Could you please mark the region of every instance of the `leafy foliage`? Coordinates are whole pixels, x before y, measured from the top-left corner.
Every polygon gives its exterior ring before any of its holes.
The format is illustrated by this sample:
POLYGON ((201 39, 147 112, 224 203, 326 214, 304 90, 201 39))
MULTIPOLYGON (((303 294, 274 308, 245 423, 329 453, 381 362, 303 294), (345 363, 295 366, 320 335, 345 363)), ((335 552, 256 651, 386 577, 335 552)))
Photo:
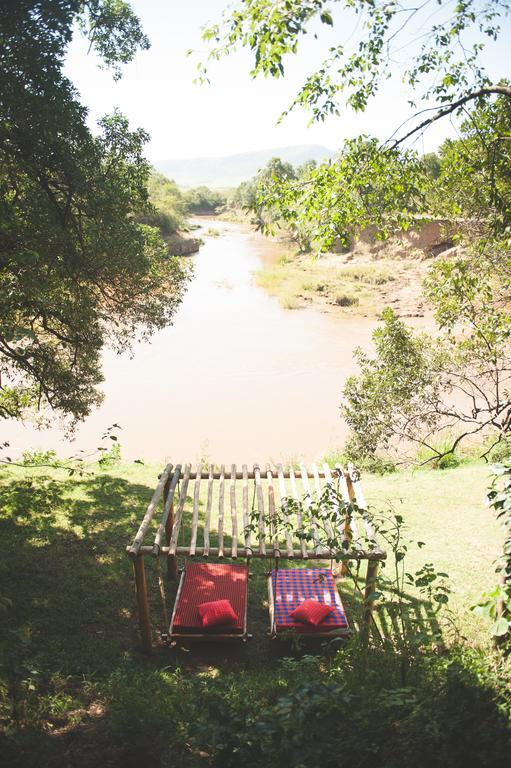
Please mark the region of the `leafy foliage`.
POLYGON ((142 154, 147 136, 143 130, 130 131, 127 120, 117 112, 100 120, 98 136, 93 136, 86 125, 86 113, 68 79, 62 73, 63 59, 76 22, 86 31, 100 56, 118 74, 117 64, 130 60, 138 48, 148 47, 138 22, 128 5, 120 0, 60 1, 5 4, 0 9, 2 40, 0 56, 0 214, 0 417, 21 417, 29 407, 47 406, 74 420, 83 418, 102 399, 96 387, 101 382, 100 353, 106 342, 121 350, 129 347, 136 333, 148 334, 170 322, 188 277, 182 265, 169 257, 158 231, 135 221, 140 212, 148 209, 147 185, 149 168, 142 154))
POLYGON ((185 200, 186 208, 190 213, 205 214, 212 214, 216 213, 218 209, 224 205, 226 201, 224 195, 217 191, 209 189, 208 187, 202 186, 190 190, 185 193, 185 200))
POLYGON ((185 198, 176 183, 163 175, 153 170, 150 174, 148 181, 148 191, 149 201, 153 209, 148 209, 137 217, 139 222, 158 228, 163 237, 168 237, 173 234, 184 225, 187 205, 185 198))
MULTIPOLYGON (((416 92, 422 88, 422 98, 432 100, 440 105, 450 102, 461 93, 471 92, 492 82, 481 64, 481 53, 486 42, 496 39, 500 33, 502 20, 510 8, 508 0, 465 0, 453 6, 444 0, 427 0, 419 5, 404 6, 396 0, 336 0, 332 2, 342 7, 339 15, 332 13, 326 0, 288 0, 282 3, 269 0, 250 0, 227 9, 221 22, 206 29, 203 36, 212 46, 209 61, 229 55, 239 46, 250 49, 254 56, 253 76, 283 77, 285 73, 285 57, 298 51, 300 39, 311 30, 318 36, 321 25, 354 28, 356 33, 349 36, 346 43, 331 46, 321 66, 309 75, 290 107, 300 106, 310 111, 314 120, 324 120, 327 115, 339 113, 341 100, 356 111, 363 111, 387 79, 397 75, 416 92), (421 31, 410 34, 412 27, 421 31), (476 31, 480 38, 474 41, 476 31)), ((207 61, 200 64, 199 79, 207 80, 207 61)))
POLYGON ((511 220, 511 99, 499 96, 494 103, 485 103, 482 99, 461 126, 461 139, 447 140, 440 149, 440 170, 437 186, 433 188, 430 202, 432 210, 443 215, 468 217, 484 232, 489 229, 497 237, 509 237, 511 220))
POLYGON ((383 313, 383 326, 373 333, 376 356, 372 358, 361 350, 355 352, 361 371, 360 375, 347 379, 344 391, 343 413, 352 431, 350 452, 372 455, 379 449, 395 448, 403 440, 406 454, 412 444, 428 448, 428 461, 439 460, 453 453, 462 440, 475 435, 490 433, 494 437, 484 453, 489 453, 493 446, 508 436, 511 430, 511 369, 510 320, 506 308, 493 301, 494 276, 489 265, 481 261, 477 265, 467 258, 457 262, 439 261, 428 281, 431 299, 437 307, 437 317, 446 334, 434 337, 415 333, 388 308, 383 313), (455 333, 458 322, 466 329, 461 335, 455 333), (439 442, 440 433, 446 438, 439 442))
POLYGON ((423 204, 427 182, 424 177, 422 165, 414 153, 388 149, 382 152, 376 139, 362 136, 346 142, 343 150, 330 164, 310 165, 302 169, 300 174, 268 172, 257 179, 257 195, 255 209, 259 226, 264 231, 269 231, 277 224, 284 225, 301 244, 309 244, 320 252, 340 244, 346 247, 357 232, 367 226, 374 227, 379 237, 384 238, 397 230, 407 230, 415 213, 423 204))
POLYGON ((504 463, 492 466, 493 483, 488 493, 488 500, 490 505, 497 514, 505 534, 502 558, 498 564, 497 571, 501 576, 500 582, 490 593, 484 593, 479 603, 473 608, 474 612, 492 621, 491 634, 498 638, 508 638, 511 630, 511 455, 504 463))

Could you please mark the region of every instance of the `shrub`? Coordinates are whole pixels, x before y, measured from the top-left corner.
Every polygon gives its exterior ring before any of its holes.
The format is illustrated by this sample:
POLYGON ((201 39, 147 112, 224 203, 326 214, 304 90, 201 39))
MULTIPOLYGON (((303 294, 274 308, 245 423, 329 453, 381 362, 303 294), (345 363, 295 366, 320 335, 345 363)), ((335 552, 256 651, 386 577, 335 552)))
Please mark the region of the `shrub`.
POLYGON ((337 294, 335 298, 335 304, 339 306, 346 307, 354 306, 358 304, 359 300, 357 297, 344 293, 340 294, 337 294))

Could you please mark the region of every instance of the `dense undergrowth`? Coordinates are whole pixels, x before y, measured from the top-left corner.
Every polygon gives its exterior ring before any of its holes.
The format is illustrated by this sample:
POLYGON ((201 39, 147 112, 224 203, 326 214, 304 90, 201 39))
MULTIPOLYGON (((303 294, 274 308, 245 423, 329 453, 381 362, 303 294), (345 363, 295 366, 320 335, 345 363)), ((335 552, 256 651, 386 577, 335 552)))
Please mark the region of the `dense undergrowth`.
MULTIPOLYGON (((4 603, 0 634, 1 669, 0 710, 2 761, 9 766, 167 766, 366 766, 501 766, 511 746, 510 664, 502 654, 493 650, 481 632, 479 644, 462 639, 468 632, 460 611, 453 615, 444 643, 422 641, 404 645, 397 635, 362 646, 357 634, 349 642, 337 640, 326 648, 271 644, 265 634, 267 627, 264 568, 254 566, 250 587, 250 628, 255 638, 244 646, 220 646, 178 651, 158 645, 150 660, 139 653, 130 567, 124 550, 151 495, 155 471, 148 468, 103 468, 77 478, 43 468, 3 470, 0 476, 2 556, 0 572, 4 603)), ((430 479, 454 488, 467 508, 477 486, 468 483, 469 469, 461 468, 415 476, 415 493, 427 495, 430 479)), ((396 495, 400 472, 385 478, 366 478, 369 496, 396 495)), ((471 566, 474 592, 484 587, 486 551, 481 549, 471 566)), ((148 563, 152 614, 157 626, 158 598, 154 570, 148 563)), ((458 536, 466 544, 475 519, 467 515, 467 530, 460 524, 458 536)), ((455 573, 452 589, 462 592, 463 572, 455 573)), ((473 468, 474 483, 484 486, 484 475, 473 468)), ((456 555, 439 547, 440 560, 456 555)), ((420 528, 410 507, 411 527, 420 528)), ((348 600, 354 622, 357 607, 348 600)))

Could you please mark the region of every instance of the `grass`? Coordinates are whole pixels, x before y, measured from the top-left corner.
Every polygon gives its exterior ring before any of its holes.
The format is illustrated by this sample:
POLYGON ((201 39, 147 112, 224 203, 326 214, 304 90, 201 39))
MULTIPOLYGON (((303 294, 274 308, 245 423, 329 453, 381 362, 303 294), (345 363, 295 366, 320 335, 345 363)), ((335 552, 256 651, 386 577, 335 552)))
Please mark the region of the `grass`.
POLYGON ((376 314, 378 306, 377 298, 379 289, 396 278, 391 265, 379 263, 348 265, 326 258, 320 259, 307 255, 293 256, 286 252, 276 265, 256 271, 255 275, 256 283, 278 299, 283 307, 293 309, 305 306, 312 301, 318 301, 336 306, 351 314, 376 314))
MULTIPOLYGON (((298 668, 282 660, 282 651, 266 639, 267 618, 264 572, 268 564, 254 564, 250 588, 250 627, 255 639, 245 647, 217 646, 178 652, 161 647, 148 661, 139 652, 131 569, 123 548, 133 537, 157 480, 157 467, 129 465, 73 479, 53 470, 12 468, 0 470, 2 558, 0 562, 1 597, 11 601, 3 615, 0 630, 1 675, 0 682, 0 746, 6 765, 14 766, 131 766, 142 760, 146 766, 231 765, 232 756, 245 748, 231 739, 245 739, 243 730, 281 695, 319 675, 332 675, 336 658, 306 662, 298 668)), ((494 582, 493 563, 501 545, 501 531, 483 502, 488 468, 474 463, 447 470, 363 477, 368 500, 383 509, 391 505, 403 514, 413 538, 426 542, 425 549, 411 548, 408 567, 415 568, 425 560, 450 573, 455 617, 460 633, 489 652, 484 628, 468 610, 471 603, 494 582)), ((348 650, 341 665, 343 678, 352 674, 353 683, 380 674, 394 675, 395 664, 376 650, 374 674, 356 672, 363 656, 348 650)), ((154 562, 146 563, 154 624, 161 624, 154 562)), ((377 683, 385 688, 391 686, 390 677, 377 683)))

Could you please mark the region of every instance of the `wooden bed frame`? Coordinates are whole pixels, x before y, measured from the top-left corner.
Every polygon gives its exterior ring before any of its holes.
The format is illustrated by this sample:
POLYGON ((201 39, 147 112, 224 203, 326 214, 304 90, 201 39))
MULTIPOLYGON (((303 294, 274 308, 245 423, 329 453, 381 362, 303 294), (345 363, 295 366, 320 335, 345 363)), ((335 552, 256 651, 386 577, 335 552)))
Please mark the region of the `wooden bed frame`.
POLYGON ((251 637, 247 631, 248 597, 248 579, 247 582, 247 599, 246 599, 242 633, 201 633, 199 632, 193 633, 173 632, 174 620, 182 589, 186 572, 186 568, 181 575, 172 613, 168 637, 168 642, 178 642, 183 640, 204 641, 230 641, 235 640, 245 642, 251 637))
POLYGON ((367 632, 372 616, 379 563, 386 558, 386 552, 378 543, 362 490, 358 471, 351 465, 344 469, 340 464, 294 468, 267 464, 263 471, 259 464, 241 466, 241 470, 233 463, 230 468, 199 465, 194 472, 191 464, 169 464, 163 471, 134 540, 125 550, 133 565, 139 623, 144 653, 150 653, 152 648, 152 633, 144 561, 145 557, 162 558, 167 562, 167 579, 175 582, 178 578, 177 556, 221 559, 254 558, 309 561, 334 560, 341 561, 341 575, 348 574, 350 561, 367 561, 364 595, 365 604, 362 631, 367 632), (301 514, 288 518, 283 499, 309 504, 314 499, 319 499, 327 486, 333 487, 343 500, 343 508, 340 507, 336 533, 342 538, 342 548, 335 552, 324 547, 315 536, 316 520, 312 520, 310 541, 292 534, 303 534, 301 514), (289 528, 279 536, 271 522, 279 507, 289 528), (216 530, 212 525, 213 499, 219 515, 216 530), (159 523, 155 524, 155 511, 162 500, 162 510, 159 523), (143 543, 153 525, 153 544, 143 543), (257 522, 257 535, 251 529, 255 518, 257 522), (191 524, 186 532, 184 522, 188 517, 191 524), (231 538, 230 545, 226 545, 226 534, 231 538))
POLYGON ((270 637, 273 639, 279 638, 284 639, 291 639, 297 636, 305 640, 313 640, 316 638, 326 639, 324 638, 345 637, 352 635, 353 631, 350 627, 341 628, 336 627, 323 631, 318 631, 303 633, 300 632, 300 628, 290 628, 280 631, 277 630, 275 616, 275 603, 271 571, 267 578, 270 624, 270 637))

